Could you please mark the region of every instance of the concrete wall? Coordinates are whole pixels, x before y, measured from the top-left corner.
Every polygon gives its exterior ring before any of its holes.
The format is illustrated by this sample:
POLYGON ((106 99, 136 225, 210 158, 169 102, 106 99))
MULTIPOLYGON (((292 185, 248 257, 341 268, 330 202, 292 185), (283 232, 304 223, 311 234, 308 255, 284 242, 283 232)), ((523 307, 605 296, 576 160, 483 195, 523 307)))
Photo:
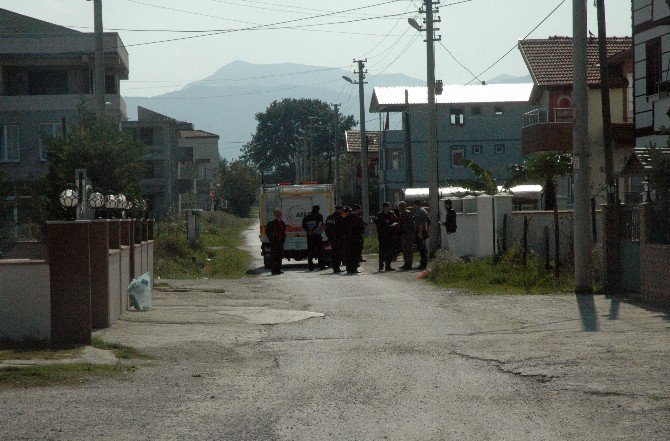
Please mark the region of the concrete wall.
POLYGON ((10 260, 0 260, 0 324, 0 340, 22 341, 26 340, 49 341, 51 336, 50 281, 48 265, 46 261, 10 260))
POLYGON ((132 251, 134 254, 134 262, 133 260, 134 268, 134 278, 138 278, 143 274, 142 269, 142 260, 143 252, 141 244, 136 244, 132 251))
POLYGON ((109 253, 108 289, 109 295, 108 300, 109 322, 110 325, 117 322, 121 312, 121 297, 122 293, 121 276, 121 254, 120 250, 110 250, 109 253))
POLYGON ((120 250, 120 287, 121 291, 120 296, 120 308, 121 314, 128 310, 129 301, 128 298, 127 289, 131 281, 130 272, 130 255, 131 249, 127 246, 122 246, 120 250))
POLYGON ((655 244, 649 243, 641 243, 641 267, 642 289, 641 294, 645 301, 657 305, 665 307, 670 307, 670 291, 667 284, 667 279, 663 276, 670 266, 670 245, 655 244))
MULTIPOLYGON (((450 236, 450 241, 454 247, 453 251, 462 256, 486 257, 494 254, 494 243, 496 252, 503 242, 503 226, 505 215, 507 215, 507 223, 506 242, 508 247, 517 242, 521 242, 523 237, 524 218, 528 218, 528 242, 529 248, 543 257, 545 253, 545 227, 549 227, 549 247, 550 257, 554 252, 554 224, 553 211, 512 211, 511 196, 501 195, 493 197, 485 195, 474 198, 452 199, 454 208, 457 212, 457 231, 450 236)), ((560 253, 564 257, 571 252, 573 244, 573 211, 561 210, 559 216, 560 253)), ((602 213, 599 209, 596 213, 596 228, 598 243, 603 241, 603 228, 602 213)), ((446 232, 442 226, 442 245, 444 249, 448 248, 446 232)))

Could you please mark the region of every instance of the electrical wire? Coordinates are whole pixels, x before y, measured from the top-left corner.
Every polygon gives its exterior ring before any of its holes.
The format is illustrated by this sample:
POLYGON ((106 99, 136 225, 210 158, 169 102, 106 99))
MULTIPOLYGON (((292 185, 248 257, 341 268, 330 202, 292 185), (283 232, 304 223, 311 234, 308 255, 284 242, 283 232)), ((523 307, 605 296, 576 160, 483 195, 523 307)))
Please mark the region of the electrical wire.
POLYGON ((467 71, 470 75, 472 75, 474 79, 478 79, 481 83, 482 80, 467 67, 457 59, 453 53, 441 42, 443 41, 438 41, 438 42, 445 50, 457 64, 467 71))
MULTIPOLYGON (((476 76, 465 84, 468 85, 477 78, 480 77, 487 72, 501 61, 508 55, 518 47, 518 42, 514 46, 478 75, 476 76)), ((561 0, 557 6, 546 16, 529 32, 521 39, 525 40, 547 20, 564 4, 566 0, 561 0)))

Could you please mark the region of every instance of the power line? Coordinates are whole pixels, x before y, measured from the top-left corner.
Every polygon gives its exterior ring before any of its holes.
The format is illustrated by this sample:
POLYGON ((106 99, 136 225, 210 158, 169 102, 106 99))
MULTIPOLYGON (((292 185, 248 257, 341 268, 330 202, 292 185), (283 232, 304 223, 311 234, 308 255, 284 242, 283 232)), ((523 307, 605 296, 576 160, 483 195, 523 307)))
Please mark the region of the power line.
MULTIPOLYGON (((474 76, 471 80, 466 83, 466 85, 472 83, 475 79, 480 77, 487 72, 497 64, 518 47, 518 41, 514 46, 487 68, 478 75, 474 76)), ((547 20, 564 4, 566 0, 561 0, 559 4, 546 16, 529 32, 521 40, 525 40, 547 20)))
POLYGON ((471 70, 458 60, 452 52, 443 44, 441 40, 438 40, 438 42, 446 51, 452 58, 455 62, 469 73, 476 79, 481 80, 478 75, 474 74, 471 70))

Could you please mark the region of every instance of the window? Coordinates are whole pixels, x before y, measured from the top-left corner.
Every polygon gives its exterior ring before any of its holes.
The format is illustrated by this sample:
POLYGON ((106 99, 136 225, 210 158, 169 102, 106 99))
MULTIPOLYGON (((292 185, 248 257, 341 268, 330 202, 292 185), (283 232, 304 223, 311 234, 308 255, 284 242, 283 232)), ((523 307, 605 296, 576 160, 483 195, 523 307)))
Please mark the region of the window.
POLYGON ((495 147, 495 153, 498 154, 504 154, 505 152, 505 145, 503 144, 496 144, 495 147))
POLYGON ((496 116, 500 116, 504 114, 504 107, 502 106, 494 106, 494 113, 496 116))
POLYGON ((105 78, 105 93, 108 94, 118 94, 118 91, 116 85, 116 80, 114 76, 112 75, 106 75, 105 78))
POLYGON ((662 80, 662 63, 661 59, 662 55, 661 42, 661 38, 656 38, 658 39, 651 40, 646 43, 646 95, 652 95, 657 93, 657 84, 662 80))
POLYGON ((0 127, 0 162, 19 161, 20 157, 19 140, 19 125, 5 125, 0 127))
POLYGON ((463 126, 464 124, 464 112, 462 108, 452 108, 450 111, 450 125, 455 126, 463 126))
POLYGON ((47 135, 53 137, 62 137, 62 125, 55 123, 41 123, 40 127, 39 154, 40 160, 44 161, 47 160, 46 144, 43 135, 47 135))
POLYGON ((400 170, 402 165, 401 155, 401 150, 397 149, 388 149, 386 153, 386 170, 400 170))
POLYGON ((463 167, 460 160, 464 159, 465 155, 465 148, 461 146, 457 147, 452 147, 451 150, 451 159, 452 167, 456 168, 460 168, 463 167))
POLYGON ((476 146, 472 146, 471 150, 473 155, 481 155, 482 151, 482 146, 480 145, 474 145, 476 146))
POLYGON ((482 110, 481 107, 477 106, 471 108, 471 115, 474 116, 479 116, 482 114, 482 110))
POLYGON ((144 144, 147 145, 153 145, 154 143, 154 128, 150 127, 140 127, 139 130, 139 141, 144 144))

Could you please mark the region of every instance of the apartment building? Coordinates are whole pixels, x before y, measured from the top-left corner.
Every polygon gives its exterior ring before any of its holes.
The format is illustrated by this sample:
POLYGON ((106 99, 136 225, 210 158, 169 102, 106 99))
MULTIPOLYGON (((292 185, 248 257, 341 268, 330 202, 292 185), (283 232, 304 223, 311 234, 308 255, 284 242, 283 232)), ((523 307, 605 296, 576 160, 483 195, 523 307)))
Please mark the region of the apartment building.
MULTIPOLYGON (((46 133, 58 136, 70 125, 74 124, 81 109, 93 110, 94 102, 92 84, 94 57, 94 33, 84 33, 6 10, 0 8, 0 170, 12 185, 12 194, 10 198, 14 203, 14 213, 17 224, 28 222, 32 216, 37 189, 36 184, 46 172, 46 158, 41 134, 46 133)), ((118 120, 126 120, 126 107, 120 93, 120 81, 128 78, 129 70, 128 54, 118 33, 104 33, 107 113, 118 120)))

